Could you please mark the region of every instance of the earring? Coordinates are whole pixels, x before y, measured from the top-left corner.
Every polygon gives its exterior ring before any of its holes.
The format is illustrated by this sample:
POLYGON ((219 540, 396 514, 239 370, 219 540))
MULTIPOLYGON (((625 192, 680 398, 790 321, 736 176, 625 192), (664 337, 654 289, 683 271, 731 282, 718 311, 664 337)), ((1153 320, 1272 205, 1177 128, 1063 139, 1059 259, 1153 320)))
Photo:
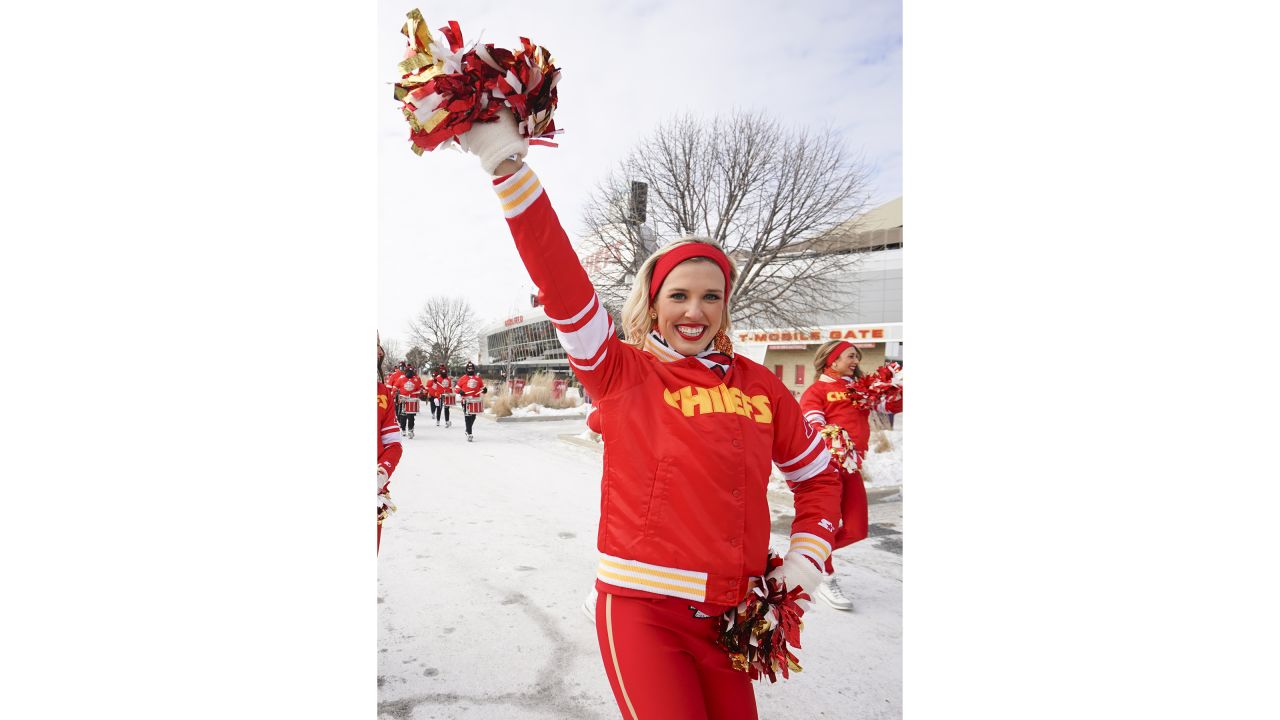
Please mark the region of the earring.
POLYGON ((727 355, 732 355, 733 351, 733 345, 731 339, 721 330, 713 337, 713 344, 717 352, 727 355))
POLYGON ((656 321, 657 317, 657 315, 656 311, 651 311, 650 316, 651 321, 656 321))

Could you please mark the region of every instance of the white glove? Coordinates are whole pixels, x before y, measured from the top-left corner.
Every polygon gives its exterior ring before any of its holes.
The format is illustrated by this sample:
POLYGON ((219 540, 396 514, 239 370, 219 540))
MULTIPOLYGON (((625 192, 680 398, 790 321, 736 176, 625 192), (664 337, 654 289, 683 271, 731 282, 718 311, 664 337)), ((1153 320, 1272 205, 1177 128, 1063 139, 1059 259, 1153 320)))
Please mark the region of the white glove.
POLYGON ((528 152, 529 141, 520 135, 514 116, 509 109, 504 108, 499 111, 495 122, 473 124, 470 130, 458 137, 459 145, 468 152, 478 157, 482 166, 489 175, 495 175, 496 169, 502 162, 510 158, 522 160, 528 152))
POLYGON ((391 499, 389 493, 382 493, 377 496, 377 521, 379 525, 398 509, 391 499))
POLYGON ((396 507, 390 498, 389 491, 384 491, 389 479, 389 476, 385 468, 379 465, 377 469, 377 484, 376 506, 378 513, 378 519, 379 525, 387 517, 396 511, 396 507))
POLYGON ((780 580, 788 589, 799 587, 812 596, 822 578, 822 571, 806 556, 793 550, 785 555, 781 566, 768 574, 767 578, 780 580))

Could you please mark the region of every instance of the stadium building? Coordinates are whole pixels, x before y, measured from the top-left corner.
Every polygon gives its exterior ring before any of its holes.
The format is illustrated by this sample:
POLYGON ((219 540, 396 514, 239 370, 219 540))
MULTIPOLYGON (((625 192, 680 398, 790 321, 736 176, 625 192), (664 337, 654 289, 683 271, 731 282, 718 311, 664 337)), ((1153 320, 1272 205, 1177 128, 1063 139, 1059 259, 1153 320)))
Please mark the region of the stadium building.
POLYGON ((862 215, 843 232, 837 231, 821 240, 821 251, 859 254, 858 262, 850 271, 844 305, 851 309, 847 312, 815 316, 812 328, 733 328, 735 350, 773 370, 797 396, 814 381, 813 356, 820 345, 830 339, 848 339, 862 351, 862 371, 871 371, 888 360, 903 362, 903 243, 902 196, 862 215))

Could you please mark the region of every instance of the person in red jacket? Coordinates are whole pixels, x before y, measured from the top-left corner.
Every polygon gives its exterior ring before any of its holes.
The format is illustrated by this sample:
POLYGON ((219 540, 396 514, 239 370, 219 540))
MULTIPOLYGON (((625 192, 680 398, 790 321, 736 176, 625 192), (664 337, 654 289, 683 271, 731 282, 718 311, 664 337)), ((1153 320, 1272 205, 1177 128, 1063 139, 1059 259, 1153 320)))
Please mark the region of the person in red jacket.
POLYGON ((434 374, 424 373, 422 377, 423 381, 423 395, 428 403, 428 418, 434 418, 436 413, 437 399, 439 392, 434 374))
POLYGON ((453 386, 446 366, 442 363, 435 373, 435 382, 437 402, 435 409, 436 426, 440 426, 441 414, 443 415, 446 428, 451 427, 449 406, 445 404, 445 396, 453 394, 453 386))
POLYGON ((405 431, 409 440, 414 437, 415 420, 423 393, 423 382, 412 365, 407 365, 402 376, 394 388, 401 413, 399 418, 401 430, 405 431))
POLYGON ((394 370, 387 376, 385 384, 389 387, 394 387, 400 378, 403 377, 403 372, 406 365, 406 361, 399 361, 394 370))
MULTIPOLYGON (((903 398, 901 392, 897 396, 891 399, 886 403, 885 412, 888 417, 890 430, 894 429, 896 416, 903 412, 903 398)), ((886 360, 885 365, 893 371, 897 382, 901 382, 902 363, 899 361, 886 360)))
MULTIPOLYGON (((848 388, 863 374, 859 367, 861 352, 851 343, 841 340, 826 342, 818 348, 814 358, 815 382, 801 395, 800 404, 806 420, 824 439, 836 458, 842 485, 841 522, 832 550, 850 545, 865 538, 869 529, 866 489, 860 470, 862 459, 867 452, 870 430, 868 419, 869 411, 856 406, 850 399, 848 388)), ((827 574, 815 594, 835 609, 853 610, 853 603, 844 593, 834 575, 832 560, 828 557, 824 568, 827 574)))
POLYGON ((469 361, 465 367, 464 375, 459 377, 454 388, 459 397, 459 401, 463 404, 466 437, 468 442, 474 442, 473 430, 476 414, 468 411, 467 398, 477 398, 487 393, 487 388, 480 376, 476 373, 474 364, 469 361))
POLYGON ((461 140, 490 174, 521 259, 545 300, 545 309, 577 377, 601 410, 605 438, 598 547, 596 627, 601 657, 620 711, 626 718, 756 718, 751 675, 735 668, 727 652, 717 645, 719 616, 742 602, 768 567, 770 516, 766 493, 772 463, 779 465, 796 497, 789 551, 769 577, 792 588, 813 589, 830 552, 839 511, 840 484, 829 454, 789 391, 771 371, 731 350, 729 310, 737 268, 715 243, 688 238, 662 247, 643 263, 621 316, 626 340, 619 338, 534 172, 520 161, 527 148, 509 112, 501 111, 497 122, 474 126, 461 140))
MULTIPOLYGON (((396 367, 387 377, 385 384, 394 391, 399 381, 403 376, 406 363, 404 360, 397 363, 396 367)), ((398 398, 397 397, 395 407, 395 415, 398 423, 402 426, 404 422, 398 398)))
MULTIPOLYGON (((377 497, 377 551, 380 551, 380 537, 383 520, 396 509, 390 498, 389 491, 390 477, 395 470, 402 455, 400 426, 396 420, 393 399, 393 391, 379 381, 377 389, 378 416, 377 497)), ((378 348, 378 377, 382 376, 382 363, 384 354, 379 341, 378 348)))

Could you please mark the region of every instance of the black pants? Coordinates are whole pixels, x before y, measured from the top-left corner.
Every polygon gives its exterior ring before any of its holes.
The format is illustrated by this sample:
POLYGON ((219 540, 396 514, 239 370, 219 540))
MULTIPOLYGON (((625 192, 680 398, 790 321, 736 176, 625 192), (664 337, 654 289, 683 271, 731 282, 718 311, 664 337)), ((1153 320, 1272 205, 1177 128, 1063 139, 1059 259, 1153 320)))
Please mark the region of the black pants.
POLYGON ((473 426, 477 415, 471 414, 465 414, 464 416, 466 433, 469 435, 472 434, 473 426))
POLYGON ((439 422, 441 415, 441 411, 443 411, 444 420, 449 421, 450 418, 449 413, 449 407, 444 405, 442 401, 435 406, 435 419, 439 422))
POLYGON ((416 414, 402 414, 399 419, 401 430, 405 430, 406 428, 411 431, 414 430, 416 414))
POLYGON ((432 417, 436 416, 438 401, 435 397, 428 397, 429 404, 430 410, 428 415, 432 417))

